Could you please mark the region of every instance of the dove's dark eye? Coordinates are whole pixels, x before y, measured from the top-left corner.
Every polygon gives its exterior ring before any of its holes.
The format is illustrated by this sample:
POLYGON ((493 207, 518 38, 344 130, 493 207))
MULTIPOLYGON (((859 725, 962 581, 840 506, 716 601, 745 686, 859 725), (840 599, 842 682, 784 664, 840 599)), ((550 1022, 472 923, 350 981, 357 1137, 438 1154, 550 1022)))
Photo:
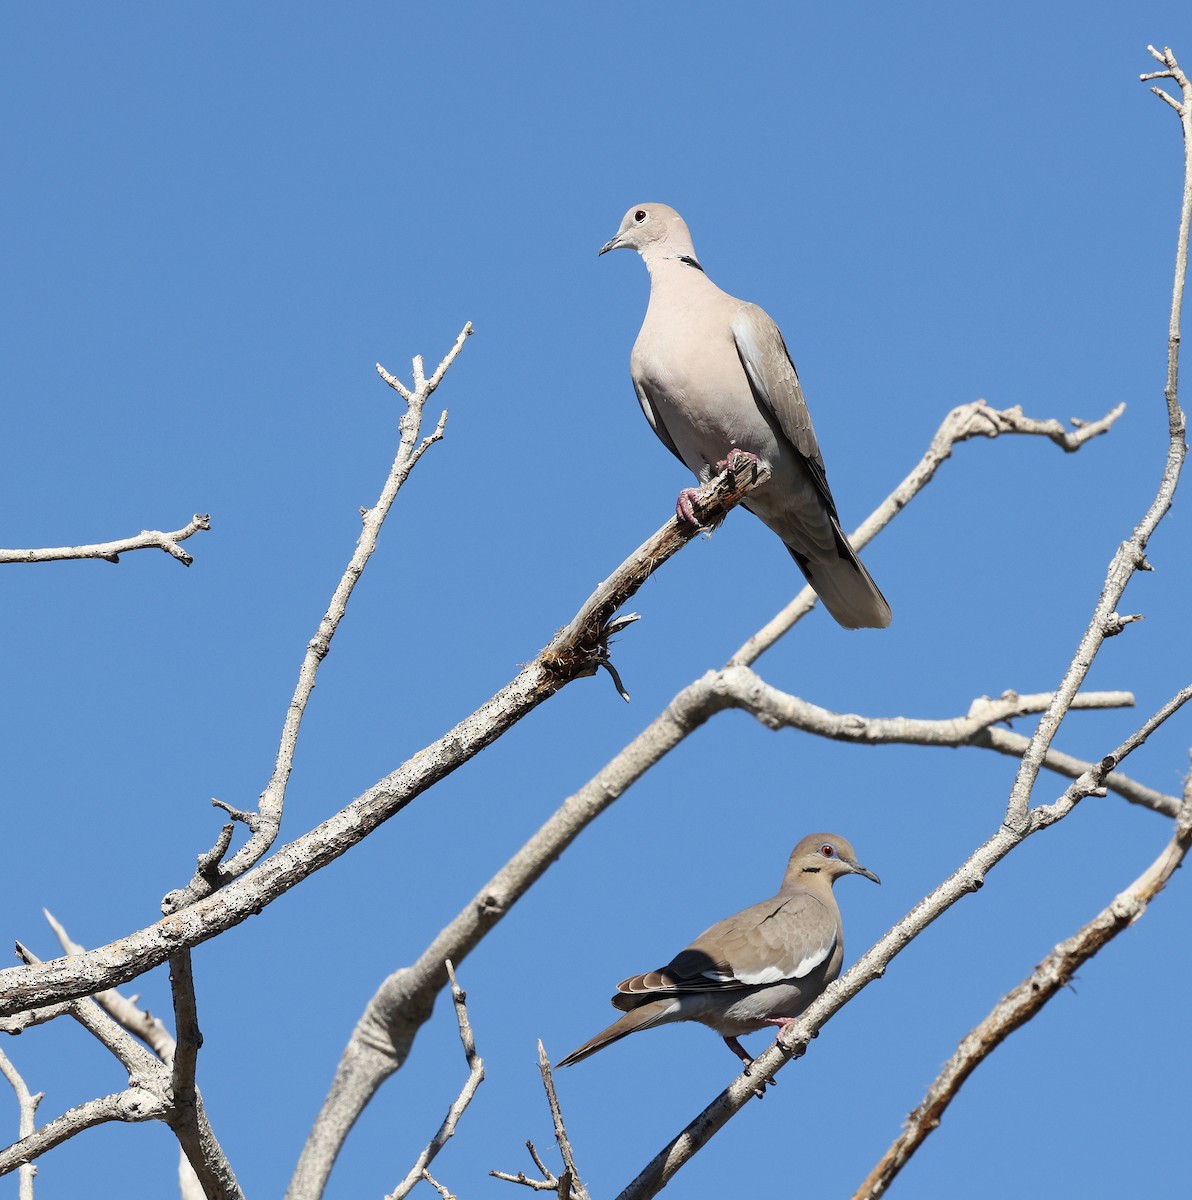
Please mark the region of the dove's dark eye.
POLYGON ((835 849, 831 844, 825 843, 820 848, 821 855, 827 858, 831 858, 835 856, 835 849))
POLYGON ((641 223, 645 221, 648 215, 645 210, 639 209, 634 214, 634 221, 637 223, 641 223))

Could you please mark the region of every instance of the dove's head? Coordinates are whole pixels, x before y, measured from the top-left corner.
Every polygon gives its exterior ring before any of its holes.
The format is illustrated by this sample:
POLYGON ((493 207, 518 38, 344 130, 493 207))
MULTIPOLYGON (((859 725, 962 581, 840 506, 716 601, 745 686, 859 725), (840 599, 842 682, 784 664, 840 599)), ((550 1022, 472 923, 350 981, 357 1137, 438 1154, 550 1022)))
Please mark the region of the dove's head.
POLYGON ((854 849, 846 839, 833 834, 817 833, 803 838, 791 854, 783 887, 796 885, 805 887, 816 881, 826 881, 829 885, 839 877, 848 874, 860 874, 873 881, 880 883, 879 876, 858 863, 854 849))
POLYGON ((599 250, 598 255, 621 247, 637 250, 648 261, 654 257, 687 258, 696 266, 695 254, 688 228, 680 215, 667 205, 656 203, 645 203, 634 206, 626 213, 615 236, 599 250))

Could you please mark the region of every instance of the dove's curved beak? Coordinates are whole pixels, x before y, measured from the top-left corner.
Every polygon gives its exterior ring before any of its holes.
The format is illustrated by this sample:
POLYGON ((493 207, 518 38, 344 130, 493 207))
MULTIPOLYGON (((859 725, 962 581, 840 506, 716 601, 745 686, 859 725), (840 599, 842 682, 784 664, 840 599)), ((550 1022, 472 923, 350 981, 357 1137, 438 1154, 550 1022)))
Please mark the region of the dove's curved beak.
POLYGON ((852 871, 865 877, 880 885, 881 881, 877 874, 855 862, 850 863, 852 871))

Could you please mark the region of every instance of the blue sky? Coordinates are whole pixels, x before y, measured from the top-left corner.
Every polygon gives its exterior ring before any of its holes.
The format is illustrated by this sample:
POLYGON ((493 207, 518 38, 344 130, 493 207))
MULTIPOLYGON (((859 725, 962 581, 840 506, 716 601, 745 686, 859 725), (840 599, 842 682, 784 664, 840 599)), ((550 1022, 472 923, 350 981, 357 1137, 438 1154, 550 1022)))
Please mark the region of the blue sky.
MULTIPOLYGON (((846 634, 819 611, 758 664, 772 684, 841 712, 938 717, 964 713, 975 696, 1054 687, 1091 613, 1109 558, 1155 493, 1166 443, 1162 392, 1181 157, 1176 117, 1139 83, 1148 43, 1170 44, 1192 69, 1192 18, 1185 3, 674 5, 655 5, 9 6, 2 19, 0 375, 5 456, 1 544, 23 546, 103 539, 213 514, 189 572, 160 554, 5 571, 2 934, 52 955, 43 905, 89 946, 149 924, 216 833, 211 795, 247 808, 266 783, 299 661, 388 468, 398 412, 373 363, 407 377, 412 354, 437 362, 467 320, 478 330, 436 397, 451 410, 446 440, 423 460, 402 495, 321 676, 303 733, 282 834, 287 841, 336 810, 493 693, 569 619, 592 586, 666 518, 687 476, 644 424, 628 381, 628 354, 647 299, 646 272, 632 254, 595 257, 631 203, 659 199, 684 213, 709 276, 772 313, 796 358, 845 526, 858 524, 917 460, 948 409, 978 397, 1040 417, 1093 419, 1125 400, 1119 425, 1073 457, 1034 439, 966 444, 864 557, 896 613, 889 631, 846 634)), ((512 1192, 485 1172, 528 1167, 522 1142, 551 1143, 534 1039, 558 1058, 609 1021, 615 981, 663 962, 711 922, 773 892, 798 837, 822 827, 847 835, 884 886, 846 880, 839 888, 850 962, 998 825, 1015 764, 974 750, 858 749, 767 730, 727 713, 691 738, 597 821, 460 970, 489 1078, 435 1173, 463 1198, 512 1192)), ((602 678, 580 681, 346 857, 194 957, 205 1045, 198 1080, 247 1194, 280 1195, 359 1010, 388 971, 410 961, 554 808, 644 727, 682 686, 726 659, 802 583, 775 537, 743 512, 678 556, 634 600, 643 617, 615 647, 630 706, 602 678)), ((1093 800, 1013 856, 835 1019, 764 1104, 751 1105, 667 1190, 680 1198, 777 1189, 822 1171, 813 1194, 850 1195, 961 1037, 1050 950, 1136 877, 1170 836, 1166 821, 1113 799, 1093 800)), ((1189 888, 1179 875, 1149 913, 977 1073, 893 1193, 920 1196, 1175 1194, 1185 1168, 1189 888)), ((558 1078, 580 1166, 596 1195, 612 1195, 734 1075, 720 1040, 694 1025, 634 1037, 558 1078)), ((1106 645, 1089 683, 1136 693, 1137 710, 1070 717, 1057 744, 1099 758, 1192 676, 1186 633, 1192 570, 1185 489, 1122 606, 1147 618, 1106 645)), ((380 1196, 402 1177, 465 1075, 449 1004, 440 1004, 406 1068, 386 1086, 347 1144, 327 1195, 380 1196)), ((92 1130, 42 1163, 37 1196, 170 1194, 176 1150, 164 1127, 92 1130)), ((118 1066, 79 1029, 50 1027, 3 1046, 45 1100, 43 1118, 125 1084, 118 1066)), ((1192 735, 1184 714, 1131 759, 1131 775, 1178 792, 1192 735)), ((160 1013, 170 1006, 164 969, 135 988, 160 1013)), ((0 1091, 0 1130, 15 1130, 15 1105, 0 1091)))

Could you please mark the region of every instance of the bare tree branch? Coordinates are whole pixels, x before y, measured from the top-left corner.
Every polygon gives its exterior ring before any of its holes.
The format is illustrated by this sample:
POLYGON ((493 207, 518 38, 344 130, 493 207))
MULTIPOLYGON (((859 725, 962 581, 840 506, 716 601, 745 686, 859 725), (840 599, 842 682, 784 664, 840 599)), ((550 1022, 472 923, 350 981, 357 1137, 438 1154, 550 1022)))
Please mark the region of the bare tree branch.
MULTIPOLYGON (((466 762, 572 680, 596 670, 607 651, 606 613, 615 612, 658 567, 699 532, 673 517, 598 587, 576 618, 510 682, 480 708, 329 819, 260 862, 255 870, 135 933, 83 954, 34 966, 8 968, 0 972, 0 1017, 125 983, 162 962, 179 948, 192 947, 255 915, 290 888, 339 857, 412 800, 466 762)), ((720 519, 769 476, 745 463, 730 469, 701 487, 692 507, 705 525, 720 519)))
MULTIPOLYGON (((23 1078, 5 1054, 0 1049, 0 1071, 13 1089, 18 1105, 18 1129, 21 1140, 27 1137, 34 1131, 36 1110, 45 1093, 31 1094, 23 1078)), ((19 1200, 33 1200, 33 1184, 38 1168, 30 1162, 19 1167, 19 1200)))
MULTIPOLYGON (((117 1024, 143 1042, 168 1066, 173 1063, 175 1051, 175 1039, 163 1023, 137 1004, 137 997, 125 997, 115 989, 106 989, 94 994, 92 998, 117 1024)), ((73 939, 65 928, 49 910, 43 908, 43 913, 64 951, 69 955, 85 953, 85 947, 73 939)), ((35 1010, 37 1014, 55 1012, 52 1008, 35 1010)), ((0 1021, 0 1030, 4 1027, 0 1021)))
MULTIPOLYGON (((152 1017, 138 1009, 132 1001, 111 990, 72 1001, 62 1007, 118 1058, 130 1075, 128 1090, 76 1107, 38 1131, 22 1129, 21 1140, 0 1154, 0 1175, 21 1162, 21 1155, 31 1159, 95 1124, 113 1120, 132 1121, 159 1119, 170 1125, 180 1142, 202 1194, 210 1200, 244 1200, 230 1167, 209 1126, 194 1079, 197 1052, 202 1040, 198 1026, 188 950, 171 956, 171 977, 179 1035, 177 1044, 152 1017), (128 1031, 152 1039, 157 1054, 150 1054, 128 1031)), ((48 911, 46 916, 68 953, 83 952, 48 911)), ((28 963, 40 962, 34 954, 18 942, 17 951, 28 963)), ((184 1193, 191 1179, 182 1171, 184 1193)))
POLYGON ((560 1200, 566 1200, 570 1196, 577 1200, 590 1200, 587 1191, 580 1182, 578 1170, 555 1089, 549 1059, 540 1039, 538 1045, 539 1066, 551 1114, 556 1140, 565 1168, 559 1187, 560 1200), (570 1187, 566 1186, 569 1177, 570 1187))
POLYGON ((1167 457, 1158 490, 1144 517, 1111 560, 1103 588, 1086 630, 1050 705, 1040 722, 1023 757, 1007 805, 1006 822, 1020 826, 1027 821, 1030 796, 1047 751, 1067 711, 1067 706, 1083 682, 1105 638, 1120 632, 1121 619, 1115 610, 1134 572, 1147 566, 1144 552, 1155 529, 1171 507, 1187 450, 1185 442, 1186 422, 1178 400, 1178 374, 1181 316, 1187 269, 1189 231, 1192 224, 1192 87, 1168 48, 1161 53, 1148 46, 1149 52, 1165 65, 1167 74, 1182 88, 1183 104, 1178 107, 1184 139, 1184 174, 1169 324, 1167 374, 1165 393, 1169 427, 1167 457))
POLYGON ((138 535, 103 543, 67 547, 20 549, 0 549, 0 565, 11 563, 38 563, 64 560, 99 559, 118 564, 120 554, 143 549, 159 548, 186 566, 192 565, 193 557, 178 544, 198 532, 210 530, 210 517, 206 514, 195 514, 191 521, 181 529, 167 533, 160 531, 143 531, 138 535))
POLYGON ((427 1169, 422 1170, 422 1178, 432 1185, 444 1200, 457 1200, 454 1194, 450 1192, 448 1188, 433 1177, 427 1169))
POLYGON ((170 1091, 172 1102, 167 1122, 175 1134, 197 1182, 207 1200, 243 1200, 243 1195, 230 1164, 211 1128, 196 1082, 197 1055, 203 1041, 198 1021, 190 951, 184 948, 170 957, 170 981, 174 1001, 177 1047, 172 1066, 170 1091))
POLYGON ((131 1087, 122 1092, 91 1100, 73 1108, 0 1151, 0 1176, 29 1163, 85 1130, 107 1122, 139 1122, 161 1118, 165 1110, 161 1097, 140 1087, 131 1087))
MULTIPOLYGON (((1073 418, 1074 432, 1065 432, 1062 425, 1054 419, 1041 420, 1025 417, 1019 406, 1001 410, 994 409, 982 399, 954 408, 942 422, 923 457, 882 503, 848 538, 857 550, 865 546, 892 521, 915 496, 927 486, 958 444, 977 437, 992 438, 1011 434, 1048 437, 1070 453, 1077 450, 1089 439, 1107 431, 1126 409, 1121 403, 1099 420, 1085 423, 1073 418)), ((730 659, 728 665, 751 665, 813 608, 817 598, 810 586, 804 588, 760 630, 749 638, 730 659)))
POLYGON ((469 1069, 469 1074, 456 1100, 452 1103, 440 1128, 420 1155, 414 1166, 394 1191, 387 1196, 385 1200, 403 1200, 421 1178, 430 1180, 427 1168, 454 1133, 460 1119, 470 1103, 485 1075, 483 1060, 477 1053, 466 1006, 466 994, 458 984, 452 963, 448 960, 444 965, 450 979, 452 996, 455 1007, 461 1042, 469 1069))
MULTIPOLYGON (((91 995, 74 999, 67 1007, 66 1013, 78 1022, 118 1059, 127 1071, 132 1087, 156 1093, 164 1099, 166 1089, 159 1059, 144 1047, 104 1011, 91 995)), ((28 965, 41 965, 41 960, 19 941, 16 945, 17 954, 28 965)))
POLYGON ((523 1185, 539 1191, 555 1190, 560 1200, 590 1200, 589 1194, 580 1182, 573 1152, 555 1089, 549 1059, 540 1039, 538 1045, 539 1067, 551 1114, 556 1141, 564 1164, 564 1170, 557 1178, 545 1164, 532 1143, 527 1141, 526 1146, 542 1176, 540 1180, 529 1179, 522 1171, 516 1175, 496 1170, 490 1171, 490 1175, 498 1179, 523 1185))
POLYGON ((163 907, 167 914, 211 892, 214 888, 243 874, 266 854, 276 838, 281 822, 285 795, 305 709, 313 691, 319 666, 330 650, 331 644, 355 587, 376 548, 383 525, 404 482, 425 451, 442 438, 447 415, 444 410, 433 434, 419 441, 424 406, 472 333, 470 321, 463 329, 429 381, 424 377, 421 356, 414 359, 415 389, 410 392, 377 364, 378 373, 406 399, 407 409, 401 418, 399 446, 376 505, 361 512, 363 528, 355 549, 305 654, 293 696, 287 709, 274 770, 254 812, 248 813, 220 804, 232 817, 248 826, 251 837, 227 864, 202 864, 188 887, 167 897, 163 907))
POLYGON ((562 1176, 556 1177, 543 1161, 532 1141, 527 1140, 525 1144, 530 1155, 542 1177, 538 1179, 529 1178, 524 1172, 512 1174, 496 1170, 489 1171, 492 1177, 528 1187, 536 1191, 552 1191, 558 1193, 565 1181, 569 1184, 566 1170, 562 1176))
POLYGON ((976 1067, 1012 1033, 1036 1015, 1073 978, 1077 970, 1122 931, 1138 920, 1181 864, 1192 842, 1192 775, 1172 839, 1151 866, 1084 927, 1060 944, 963 1039, 917 1108, 909 1114, 904 1128, 853 1195, 853 1200, 877 1200, 923 1142, 938 1126, 947 1108, 976 1067))

